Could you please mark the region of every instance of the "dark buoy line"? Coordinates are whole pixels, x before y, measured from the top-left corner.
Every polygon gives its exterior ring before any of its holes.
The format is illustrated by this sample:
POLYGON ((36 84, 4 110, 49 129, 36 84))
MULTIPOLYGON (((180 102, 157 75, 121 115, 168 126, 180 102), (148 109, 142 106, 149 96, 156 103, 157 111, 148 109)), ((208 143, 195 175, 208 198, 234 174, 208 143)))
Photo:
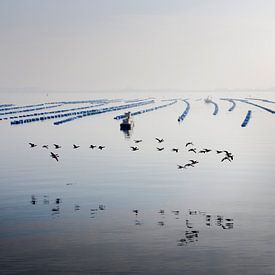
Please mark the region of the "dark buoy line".
POLYGON ((220 100, 230 101, 228 102, 232 103, 232 105, 228 110, 229 112, 230 110, 230 112, 234 110, 236 106, 236 102, 232 99, 224 98, 220 98, 220 100))
POLYGON ((93 110, 91 111, 86 111, 78 112, 79 115, 77 116, 72 117, 65 120, 62 120, 54 122, 54 125, 59 125, 70 121, 88 116, 90 116, 105 113, 110 112, 117 111, 130 108, 138 107, 138 106, 150 104, 154 102, 155 101, 152 100, 148 101, 128 104, 124 105, 115 106, 107 108, 93 110))
POLYGON ((248 123, 250 120, 252 111, 250 109, 247 113, 245 118, 241 125, 241 127, 246 127, 248 123))
POLYGON ((186 108, 182 114, 178 117, 178 121, 180 122, 183 121, 188 114, 190 110, 190 104, 187 99, 183 99, 182 102, 183 100, 186 104, 187 105, 186 108))
POLYGON ((27 109, 12 111, 1 113, 0 114, 1 116, 6 115, 21 113, 34 111, 46 109, 54 108, 62 106, 62 104, 57 104, 59 105, 53 105, 40 107, 27 109))
MULTIPOLYGON (((131 116, 134 116, 149 112, 157 110, 161 108, 164 108, 172 105, 178 102, 177 101, 176 99, 171 102, 167 104, 161 105, 154 107, 138 111, 134 112, 131 113, 131 116)), ((114 119, 118 120, 125 119, 126 117, 124 113, 123 115, 119 115, 114 117, 114 119)), ((172 100, 168 100, 166 101, 170 101, 172 100)))
POLYGON ((217 103, 208 98, 206 100, 205 98, 205 103, 209 104, 208 103, 215 105, 214 106, 214 108, 213 115, 217 115, 219 110, 218 105, 217 103))
MULTIPOLYGON (((109 103, 103 103, 99 104, 93 105, 81 107, 76 108, 64 109, 53 111, 44 112, 28 114, 23 115, 15 116, 10 117, 10 119, 23 118, 37 116, 43 116, 47 115, 58 114, 68 112, 80 110, 87 109, 89 109, 101 106, 109 103)), ((50 119, 52 117, 47 117, 47 119, 50 119)), ((16 124, 15 122, 14 124, 16 124)))
POLYGON ((273 110, 269 108, 253 103, 248 101, 249 100, 239 99, 233 99, 233 100, 241 102, 252 105, 259 108, 264 110, 273 114, 275 113, 275 110, 273 110))

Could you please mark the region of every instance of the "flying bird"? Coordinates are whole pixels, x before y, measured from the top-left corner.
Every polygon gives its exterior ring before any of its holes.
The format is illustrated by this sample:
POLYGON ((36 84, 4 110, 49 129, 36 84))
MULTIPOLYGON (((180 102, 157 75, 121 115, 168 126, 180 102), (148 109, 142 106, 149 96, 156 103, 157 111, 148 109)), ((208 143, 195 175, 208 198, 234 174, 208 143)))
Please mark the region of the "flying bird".
POLYGON ((55 148, 56 149, 62 148, 61 147, 61 146, 57 144, 53 144, 55 148))
POLYGON ((188 160, 192 163, 190 164, 195 164, 200 163, 198 161, 194 160, 190 159, 192 160, 188 160))
POLYGON ((223 151, 217 150, 216 149, 216 153, 219 154, 223 153, 223 151))
POLYGON ((182 169, 185 168, 185 167, 181 165, 177 165, 178 167, 178 169, 182 169))
POLYGON ((89 149, 90 148, 92 149, 96 148, 96 145, 90 145, 89 149))
POLYGON ((58 160, 59 156, 59 155, 52 152, 51 153, 51 157, 57 161, 60 161, 58 160))
POLYGON ((29 143, 30 147, 32 148, 37 146, 37 145, 33 143, 29 143))
POLYGON ((102 150, 106 147, 104 146, 100 146, 102 145, 98 146, 99 151, 100 150, 102 150))
POLYGON ((73 144, 73 149, 76 149, 80 147, 81 146, 73 144))
POLYGON ((175 152, 178 153, 179 149, 177 148, 174 148, 171 150, 175 152))
POLYGON ((186 168, 190 166, 190 167, 194 167, 194 165, 192 163, 188 163, 184 165, 184 168, 186 168))
POLYGON ((164 150, 164 147, 161 148, 157 147, 156 147, 158 151, 160 151, 164 150))
POLYGON ((189 147, 187 146, 192 145, 194 144, 191 142, 187 142, 189 143, 186 143, 185 147, 189 147))
POLYGON ((220 161, 222 162, 226 160, 230 161, 231 163, 231 159, 229 157, 225 157, 220 161))
POLYGON ((141 140, 134 140, 135 143, 139 143, 143 141, 141 140))
POLYGON ((196 148, 192 148, 187 151, 192 152, 196 153, 196 148))
POLYGON ((162 143, 164 140, 165 139, 154 138, 160 143, 162 143))
POLYGON ((137 147, 131 146, 132 151, 136 151, 140 149, 137 147))
POLYGON ((48 149, 48 145, 43 145, 42 148, 48 149))

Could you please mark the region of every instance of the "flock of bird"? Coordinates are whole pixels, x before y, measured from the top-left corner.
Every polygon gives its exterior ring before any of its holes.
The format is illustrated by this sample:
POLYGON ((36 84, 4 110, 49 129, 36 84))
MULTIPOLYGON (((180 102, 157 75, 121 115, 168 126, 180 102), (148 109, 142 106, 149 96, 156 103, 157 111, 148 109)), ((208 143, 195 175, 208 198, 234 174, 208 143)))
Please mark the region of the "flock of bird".
MULTIPOLYGON (((156 211, 156 215, 158 215, 159 220, 157 223, 158 226, 163 227, 166 225, 165 217, 168 215, 172 215, 178 220, 183 217, 185 229, 182 236, 177 240, 177 246, 183 246, 193 242, 198 241, 199 233, 198 226, 198 221, 197 217, 194 221, 194 216, 198 216, 203 218, 199 222, 205 225, 206 227, 217 226, 223 229, 234 229, 234 220, 231 218, 225 217, 221 215, 212 215, 204 211, 194 210, 189 209, 188 211, 174 210, 169 210, 161 209, 156 211)), ((63 203, 62 199, 58 197, 53 199, 52 201, 54 205, 51 208, 52 215, 56 215, 60 214, 61 209, 60 205, 63 203)), ((140 226, 144 224, 142 218, 144 212, 137 209, 133 209, 132 212, 134 216, 134 225, 140 226)), ((96 207, 90 208, 90 218, 95 218, 97 213, 101 212, 107 209, 105 204, 100 204, 96 207)), ((43 205, 50 205, 50 200, 48 195, 43 195, 43 205)), ((38 204, 38 200, 39 201, 35 195, 31 195, 31 204, 34 205, 38 204)), ((74 204, 74 212, 81 210, 80 204, 74 204)), ((70 183, 66 185, 72 185, 70 183)), ((201 227, 203 225, 199 225, 201 227)))
MULTIPOLYGON (((192 142, 186 142, 185 146, 188 152, 192 152, 194 154, 206 154, 215 150, 209 149, 210 148, 205 148, 198 150, 194 145, 192 142)), ((216 149, 216 154, 224 154, 221 160, 221 162, 227 161, 229 162, 233 161, 234 157, 232 153, 227 150, 217 150, 216 149)), ((179 169, 185 169, 189 167, 196 167, 194 166, 200 162, 198 160, 190 159, 188 163, 183 164, 178 164, 177 167, 179 169)), ((130 146, 131 151, 139 151, 140 149, 141 148, 136 145, 143 142, 144 141, 140 139, 136 139, 135 141, 134 139, 135 146, 130 146)), ((88 148, 93 149, 97 148, 98 150, 102 150, 106 148, 106 146, 100 145, 95 145, 91 144, 88 148)), ((52 152, 50 152, 50 156, 57 161, 59 161, 59 154, 52 152)), ((162 138, 155 138, 158 144, 162 144, 165 140, 162 138)), ((165 148, 165 147, 156 146, 156 150, 160 152, 166 149, 165 148)), ((57 144, 53 144, 54 148, 54 149, 58 149, 62 148, 62 146, 57 144)), ((178 148, 173 148, 170 150, 176 153, 179 153, 180 149, 178 148)), ((39 145, 29 142, 30 148, 33 148, 38 146, 39 145)), ((73 149, 77 149, 81 146, 80 145, 73 144, 72 147, 73 149)), ((49 145, 42 145, 42 148, 49 149, 49 145)))

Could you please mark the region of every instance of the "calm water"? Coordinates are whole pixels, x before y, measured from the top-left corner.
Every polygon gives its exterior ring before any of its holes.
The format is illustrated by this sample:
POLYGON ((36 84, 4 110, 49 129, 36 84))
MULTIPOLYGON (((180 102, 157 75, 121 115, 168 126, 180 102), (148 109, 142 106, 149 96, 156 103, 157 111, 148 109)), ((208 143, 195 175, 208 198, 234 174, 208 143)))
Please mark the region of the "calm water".
MULTIPOLYGON (((214 106, 198 100, 209 95, 200 93, 180 94, 163 94, 159 93, 145 94, 110 93, 70 94, 59 93, 46 95, 0 94, 1 103, 12 103, 20 105, 63 100, 78 100, 108 98, 136 99, 152 96, 158 99, 189 98, 191 109, 185 120, 179 124, 177 118, 185 110, 186 104, 180 101, 172 106, 134 117, 135 126, 128 139, 119 129, 119 122, 112 118, 124 111, 113 112, 77 120, 57 126, 52 121, 15 126, 10 126, 8 121, 0 121, 0 208, 0 274, 20 273, 25 274, 63 273, 67 274, 100 273, 189 274, 275 274, 275 168, 275 115, 251 105, 239 102, 233 112, 227 112, 232 103, 219 100, 220 97, 244 98, 248 96, 274 100, 272 93, 253 93, 212 94, 213 101, 218 103, 219 111, 216 116, 212 115, 214 106), (222 156, 213 151, 205 154, 194 154, 186 149, 185 144, 191 140, 197 149, 208 148, 215 150, 227 150, 233 153, 235 160, 221 162, 222 156), (177 169, 178 164, 183 165, 194 158, 200 162, 193 168, 177 169), (240 127, 248 110, 252 110, 252 117, 246 128, 240 127), (89 144, 106 145, 105 150, 89 149, 89 144), (140 149, 135 152, 131 151, 135 139, 143 139, 142 143, 136 144, 140 149), (59 163, 50 157, 50 150, 60 155, 59 163), (51 146, 55 143, 62 145, 61 149, 56 150, 51 146), (164 143, 158 144, 154 137, 164 138, 164 143), (28 142, 40 145, 30 149, 28 142), (170 151, 173 147, 180 148, 178 153, 170 151), (77 144, 81 147, 74 150, 71 144, 77 144), (99 205, 105 205, 105 210, 98 210, 99 205), (49 143, 49 150, 40 147, 49 143), (157 151, 156 147, 165 147, 163 151, 157 151), (217 219, 218 215, 223 216, 221 223, 217 219), (138 216, 131 211, 139 209, 138 216), (51 211, 58 206, 60 211, 51 211), (62 200, 56 205, 57 197, 62 200), (189 214, 189 209, 196 212, 189 214), (159 213, 162 208, 165 213, 159 213)), ((275 104, 253 101, 275 111, 275 104)), ((149 105, 136 108, 132 110, 147 109, 149 105)))

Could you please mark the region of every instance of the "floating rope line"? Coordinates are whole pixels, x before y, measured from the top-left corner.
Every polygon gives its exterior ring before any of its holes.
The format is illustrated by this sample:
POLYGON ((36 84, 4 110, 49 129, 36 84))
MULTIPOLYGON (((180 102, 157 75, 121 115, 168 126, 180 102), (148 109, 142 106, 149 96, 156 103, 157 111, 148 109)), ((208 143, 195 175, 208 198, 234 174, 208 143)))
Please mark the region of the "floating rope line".
POLYGON ((58 104, 58 105, 47 106, 35 108, 26 109, 22 110, 13 111, 2 113, 0 113, 1 116, 6 115, 14 114, 19 113, 29 112, 34 111, 46 109, 59 107, 63 105, 62 104, 58 104))
POLYGON ((78 115, 71 118, 54 122, 54 125, 59 125, 76 119, 81 118, 88 116, 97 115, 95 114, 100 114, 108 112, 117 111, 119 110, 132 108, 144 105, 146 105, 154 103, 154 100, 150 100, 150 101, 135 103, 130 104, 122 105, 106 108, 88 111, 78 112, 83 114, 78 114, 78 115))
MULTIPOLYGON (((131 116, 134 116, 149 112, 157 110, 161 108, 164 108, 172 105, 176 103, 177 101, 178 100, 173 100, 173 101, 167 104, 161 105, 154 107, 138 111, 134 112, 131 112, 131 116)), ((124 113, 123 115, 119 115, 114 117, 114 119, 119 120, 126 118, 126 116, 124 113)))
POLYGON ((185 110, 184 111, 178 118, 178 122, 179 122, 183 121, 189 112, 190 108, 190 103, 186 100, 188 99, 183 99, 182 102, 183 100, 186 104, 187 105, 185 110))
POLYGON ((275 113, 275 111, 263 106, 247 101, 249 100, 239 99, 233 99, 233 100, 242 102, 248 104, 255 106, 264 110, 273 114, 275 113))
POLYGON ((43 106, 45 105, 44 103, 40 103, 40 104, 27 105, 23 106, 17 106, 6 108, 4 108, 0 109, 0 111, 5 111, 14 110, 21 109, 30 108, 43 106))
POLYGON ((210 99, 208 97, 205 101, 205 103, 210 103, 214 105, 214 110, 213 115, 217 115, 219 109, 217 103, 216 103, 210 99))
POLYGON ((252 98, 245 98, 248 100, 255 100, 264 102, 271 103, 275 104, 275 101, 268 100, 266 99, 252 98))
POLYGON ((241 127, 246 127, 251 117, 251 115, 252 111, 250 109, 247 113, 245 118, 242 124, 241 123, 241 127))
POLYGON ((236 102, 232 99, 222 98, 220 98, 220 100, 224 100, 228 101, 232 103, 232 105, 228 110, 229 112, 230 110, 230 112, 234 110, 236 106, 236 102))
POLYGON ((92 108, 101 106, 106 104, 108 103, 100 103, 102 104, 93 105, 82 107, 67 109, 53 111, 37 113, 28 114, 17 116, 8 117, 11 119, 24 118, 29 117, 42 115, 57 114, 66 112, 79 110, 86 109, 90 109, 92 108))

